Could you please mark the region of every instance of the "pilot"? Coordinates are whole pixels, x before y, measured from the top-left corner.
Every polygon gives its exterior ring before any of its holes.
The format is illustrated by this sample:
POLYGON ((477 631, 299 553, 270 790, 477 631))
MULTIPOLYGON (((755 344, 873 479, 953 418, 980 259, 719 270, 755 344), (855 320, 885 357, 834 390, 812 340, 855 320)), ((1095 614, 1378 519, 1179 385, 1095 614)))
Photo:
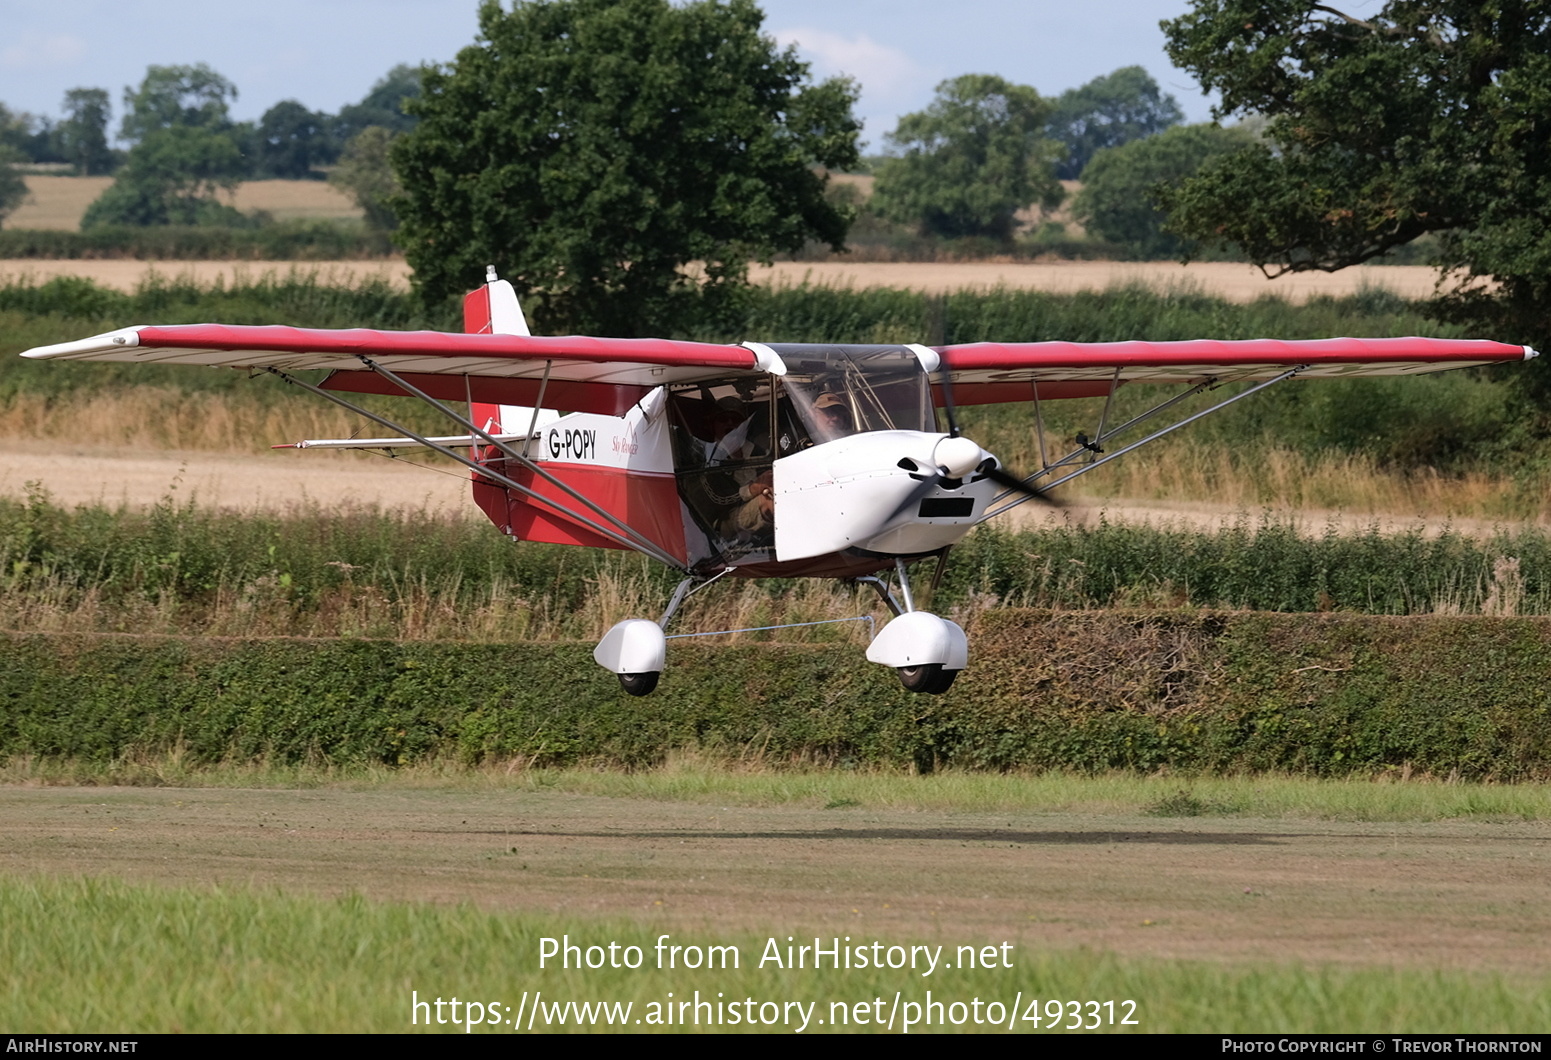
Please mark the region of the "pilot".
POLYGON ((814 428, 815 440, 819 443, 832 441, 852 434, 853 428, 850 410, 841 396, 830 391, 820 395, 815 404, 816 414, 814 428))
POLYGON ((722 534, 728 538, 754 538, 772 525, 773 502, 772 473, 767 464, 762 471, 757 462, 768 457, 768 446, 763 437, 769 429, 762 430, 758 414, 743 416, 744 404, 733 397, 721 398, 711 424, 714 441, 705 444, 705 464, 709 471, 701 485, 711 503, 722 511, 719 521, 722 534))

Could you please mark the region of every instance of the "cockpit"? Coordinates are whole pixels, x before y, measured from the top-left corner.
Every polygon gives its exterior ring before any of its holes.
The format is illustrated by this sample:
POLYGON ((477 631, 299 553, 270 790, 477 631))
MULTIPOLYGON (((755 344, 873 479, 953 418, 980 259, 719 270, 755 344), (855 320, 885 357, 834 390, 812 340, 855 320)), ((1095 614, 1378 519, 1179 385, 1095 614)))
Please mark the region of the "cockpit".
POLYGON ((680 496, 705 539, 704 552, 730 562, 761 562, 774 558, 774 506, 771 486, 773 462, 817 445, 865 432, 883 430, 937 431, 929 381, 916 355, 908 347, 817 344, 770 344, 788 368, 784 376, 745 377, 720 383, 698 383, 669 387, 669 411, 680 496))

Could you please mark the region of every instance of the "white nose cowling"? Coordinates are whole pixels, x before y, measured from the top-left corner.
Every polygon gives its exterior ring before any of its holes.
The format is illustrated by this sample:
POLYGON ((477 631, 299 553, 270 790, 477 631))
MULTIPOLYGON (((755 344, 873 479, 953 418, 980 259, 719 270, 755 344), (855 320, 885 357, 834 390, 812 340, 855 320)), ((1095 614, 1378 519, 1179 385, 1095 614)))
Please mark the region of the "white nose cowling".
POLYGON ((980 465, 987 455, 976 443, 967 438, 961 436, 942 438, 934 448, 933 461, 945 473, 946 477, 957 479, 963 478, 980 465))

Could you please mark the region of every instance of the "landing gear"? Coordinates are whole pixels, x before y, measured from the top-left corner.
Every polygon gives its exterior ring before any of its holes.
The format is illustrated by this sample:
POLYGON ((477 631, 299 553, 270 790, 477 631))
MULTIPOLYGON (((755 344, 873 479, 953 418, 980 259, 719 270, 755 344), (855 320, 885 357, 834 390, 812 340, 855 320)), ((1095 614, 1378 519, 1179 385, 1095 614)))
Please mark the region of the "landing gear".
POLYGON ((956 669, 944 669, 941 664, 929 663, 920 665, 898 667, 897 672, 902 685, 908 691, 925 694, 943 694, 951 687, 960 671, 956 669))
POLYGON ((608 631, 593 653, 595 661, 604 668, 616 674, 624 692, 635 697, 647 696, 656 689, 665 663, 666 636, 664 629, 697 580, 702 580, 702 587, 714 580, 708 579, 685 578, 678 587, 664 615, 656 622, 643 619, 628 619, 618 623, 608 631))
POLYGON ((866 579, 877 589, 896 616, 876 636, 867 650, 867 660, 895 668, 903 687, 912 692, 923 694, 942 694, 950 688, 959 673, 968 663, 967 638, 960 626, 937 615, 915 609, 902 559, 896 565, 903 602, 902 609, 877 579, 866 579))
POLYGON ((594 651, 594 661, 617 675, 624 691, 633 696, 645 696, 655 689, 665 661, 665 636, 660 624, 647 620, 635 619, 622 621, 611 628, 594 651))
POLYGON ((638 673, 621 673, 617 675, 622 689, 629 695, 639 697, 649 695, 657 687, 660 676, 660 671, 649 671, 638 673))

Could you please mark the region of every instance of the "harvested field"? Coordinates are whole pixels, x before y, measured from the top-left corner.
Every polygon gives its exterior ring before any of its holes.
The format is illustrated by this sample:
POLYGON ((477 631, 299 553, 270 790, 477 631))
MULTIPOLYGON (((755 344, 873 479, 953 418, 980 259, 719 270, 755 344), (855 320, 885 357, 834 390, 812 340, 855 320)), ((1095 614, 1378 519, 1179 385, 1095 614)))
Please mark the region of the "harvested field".
MULTIPOLYGON (((358 219, 363 215, 350 199, 325 181, 262 180, 241 183, 234 194, 223 199, 245 212, 260 210, 269 212, 277 221, 358 219)), ((30 194, 26 202, 7 218, 9 228, 78 230, 86 209, 113 182, 113 178, 34 175, 28 174, 26 180, 30 194)))
POLYGON ((814 263, 780 262, 769 268, 755 266, 750 273, 757 282, 781 285, 809 284, 831 286, 904 288, 936 294, 1001 287, 1067 293, 1135 284, 1156 289, 1184 288, 1244 303, 1271 294, 1299 303, 1316 296, 1343 297, 1367 289, 1385 289, 1410 300, 1432 295, 1438 272, 1423 266, 1358 266, 1335 273, 1303 273, 1269 280, 1254 266, 1236 263, 1196 263, 1186 266, 1171 262, 975 262, 949 263, 833 262, 814 263))
POLYGON ((53 176, 29 174, 25 178, 29 193, 28 199, 5 219, 9 228, 19 229, 78 230, 85 211, 113 182, 113 177, 85 177, 53 176))
MULTIPOLYGON (((1174 263, 1070 262, 1048 263, 1007 262, 911 263, 779 262, 770 267, 754 266, 750 275, 758 283, 793 286, 802 284, 910 289, 933 293, 1004 287, 1066 293, 1135 284, 1162 290, 1185 288, 1243 303, 1268 295, 1299 302, 1318 296, 1341 297, 1369 289, 1385 289, 1410 300, 1432 295, 1437 271, 1423 266, 1374 266, 1349 268, 1333 274, 1307 273, 1268 280, 1253 266, 1231 263, 1200 263, 1184 266, 1174 263)), ((402 289, 408 286, 409 268, 402 260, 319 262, 314 263, 201 261, 155 263, 133 260, 0 260, 0 277, 32 277, 40 281, 59 275, 83 276, 105 286, 129 291, 153 271, 165 277, 189 277, 201 285, 272 273, 283 276, 295 271, 319 276, 321 282, 347 284, 366 279, 385 279, 402 289)))
POLYGON ((243 212, 266 211, 277 221, 300 220, 357 220, 364 216, 349 196, 323 180, 262 180, 239 183, 234 195, 223 199, 243 212))

